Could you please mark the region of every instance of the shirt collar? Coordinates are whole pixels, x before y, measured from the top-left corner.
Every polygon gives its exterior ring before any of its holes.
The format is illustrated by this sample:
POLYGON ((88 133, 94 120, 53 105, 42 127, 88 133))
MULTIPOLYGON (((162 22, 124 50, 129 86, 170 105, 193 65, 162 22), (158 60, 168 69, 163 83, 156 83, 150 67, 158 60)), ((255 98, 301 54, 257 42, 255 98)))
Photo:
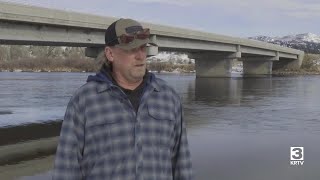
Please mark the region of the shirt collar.
MULTIPOLYGON (((109 90, 111 87, 116 85, 119 86, 116 82, 112 76, 112 72, 111 69, 104 65, 103 65, 100 70, 98 74, 101 76, 104 76, 108 81, 105 82, 107 83, 100 83, 100 84, 97 88, 97 92, 100 93, 104 91, 109 90)), ((144 87, 151 86, 153 87, 155 91, 159 92, 160 91, 160 87, 158 83, 154 74, 149 72, 146 69, 146 73, 143 79, 144 87)))

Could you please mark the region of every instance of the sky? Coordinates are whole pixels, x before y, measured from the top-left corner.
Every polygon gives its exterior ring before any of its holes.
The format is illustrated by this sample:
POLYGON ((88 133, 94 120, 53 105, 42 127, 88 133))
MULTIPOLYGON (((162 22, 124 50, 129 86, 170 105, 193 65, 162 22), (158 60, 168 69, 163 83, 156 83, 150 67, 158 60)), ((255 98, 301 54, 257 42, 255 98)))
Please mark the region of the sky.
POLYGON ((274 36, 295 35, 293 34, 310 33, 320 35, 320 0, 89 0, 10 0, 0 0, 0 1, 31 5, 56 9, 86 13, 103 16, 108 16, 122 18, 132 18, 139 21, 185 28, 196 30, 237 37, 250 37, 259 35, 274 36))

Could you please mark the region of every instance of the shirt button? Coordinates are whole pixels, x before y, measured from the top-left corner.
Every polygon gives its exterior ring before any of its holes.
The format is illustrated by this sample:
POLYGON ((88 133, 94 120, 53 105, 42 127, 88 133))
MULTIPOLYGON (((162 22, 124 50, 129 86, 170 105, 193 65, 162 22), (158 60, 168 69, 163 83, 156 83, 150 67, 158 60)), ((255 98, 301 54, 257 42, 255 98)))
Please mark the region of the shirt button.
POLYGON ((141 172, 142 168, 140 164, 137 168, 137 171, 140 172, 141 172))
POLYGON ((137 142, 137 147, 140 151, 142 148, 141 142, 140 138, 137 142))

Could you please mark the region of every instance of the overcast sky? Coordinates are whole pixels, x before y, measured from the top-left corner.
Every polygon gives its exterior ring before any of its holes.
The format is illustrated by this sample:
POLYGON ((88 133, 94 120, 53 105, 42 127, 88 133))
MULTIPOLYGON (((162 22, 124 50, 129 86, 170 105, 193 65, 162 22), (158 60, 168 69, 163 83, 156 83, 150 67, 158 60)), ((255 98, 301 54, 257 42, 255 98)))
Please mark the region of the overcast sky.
POLYGON ((17 0, 0 0, 1 1, 13 2, 23 4, 34 5, 52 8, 93 14, 105 16, 134 18, 141 21, 187 28, 226 35, 241 37, 246 37, 260 35, 279 36, 311 32, 320 36, 320 0, 111 0, 17 0))

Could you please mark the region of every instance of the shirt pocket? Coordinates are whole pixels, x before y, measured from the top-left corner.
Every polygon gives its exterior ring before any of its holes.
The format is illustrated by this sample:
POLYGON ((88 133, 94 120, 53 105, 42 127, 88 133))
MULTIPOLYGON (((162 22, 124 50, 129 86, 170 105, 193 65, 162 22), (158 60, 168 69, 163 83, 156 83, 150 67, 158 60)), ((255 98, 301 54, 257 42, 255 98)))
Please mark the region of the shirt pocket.
POLYGON ((91 122, 87 124, 87 130, 86 135, 89 143, 91 147, 94 147, 94 151, 100 156, 109 156, 115 152, 119 151, 122 148, 128 148, 132 147, 134 134, 133 128, 134 126, 134 121, 128 113, 123 112, 121 113, 105 114, 97 118, 91 119, 91 122))
POLYGON ((155 147, 164 148, 170 148, 172 144, 173 140, 173 135, 175 122, 175 115, 173 111, 173 109, 168 109, 164 107, 161 107, 155 108, 152 106, 148 106, 148 120, 145 125, 146 132, 149 132, 146 139, 148 145, 149 144, 157 146, 155 147))

